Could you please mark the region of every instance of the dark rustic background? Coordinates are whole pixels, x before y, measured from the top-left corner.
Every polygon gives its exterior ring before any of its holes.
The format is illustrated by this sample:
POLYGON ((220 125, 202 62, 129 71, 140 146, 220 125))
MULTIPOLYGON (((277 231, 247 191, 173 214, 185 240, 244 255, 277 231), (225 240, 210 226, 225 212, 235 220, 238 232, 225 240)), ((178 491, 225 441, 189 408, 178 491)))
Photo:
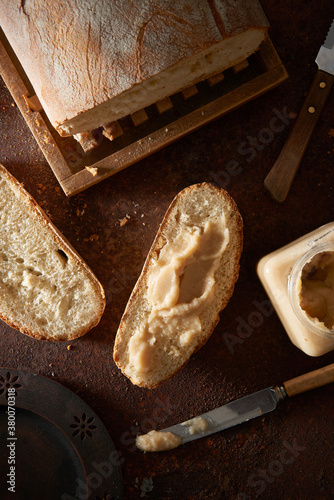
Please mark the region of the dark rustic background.
POLYGON ((265 318, 242 343, 228 346, 226 333, 235 334, 239 317, 247 322, 256 308, 253 301, 263 302, 267 297, 256 274, 256 264, 261 257, 318 227, 333 220, 334 96, 332 92, 325 106, 287 200, 281 204, 274 202, 263 188, 263 181, 279 154, 293 123, 293 119, 264 147, 253 149, 253 154, 240 154, 240 144, 261 137, 262 130, 268 127, 275 110, 297 114, 303 103, 317 69, 314 60, 334 16, 334 4, 330 1, 284 1, 263 0, 262 4, 270 22, 270 37, 289 74, 289 79, 272 91, 148 158, 72 198, 66 198, 30 132, 4 83, 0 79, 0 160, 36 199, 93 270, 106 289, 107 307, 100 324, 84 337, 71 343, 73 349, 67 350, 67 343, 48 343, 30 339, 0 322, 0 366, 25 370, 56 380, 79 395, 99 415, 121 455, 125 499, 147 498, 162 499, 250 499, 258 497, 272 499, 332 499, 334 494, 333 455, 333 405, 334 385, 328 386, 283 402, 275 412, 237 427, 160 454, 144 454, 133 447, 135 434, 163 428, 205 412, 236 398, 333 362, 333 352, 318 358, 309 357, 292 345, 275 312, 265 318), (221 316, 221 321, 207 344, 195 354, 181 372, 155 390, 146 390, 133 386, 116 367, 112 358, 114 339, 121 316, 163 215, 175 195, 183 188, 193 183, 219 179, 236 201, 244 220, 244 245, 240 275, 233 297, 221 316), (239 162, 240 172, 227 178, 224 172, 229 161, 239 162), (285 449, 290 449, 289 464, 281 461, 285 449), (128 223, 119 224, 126 215, 128 223))

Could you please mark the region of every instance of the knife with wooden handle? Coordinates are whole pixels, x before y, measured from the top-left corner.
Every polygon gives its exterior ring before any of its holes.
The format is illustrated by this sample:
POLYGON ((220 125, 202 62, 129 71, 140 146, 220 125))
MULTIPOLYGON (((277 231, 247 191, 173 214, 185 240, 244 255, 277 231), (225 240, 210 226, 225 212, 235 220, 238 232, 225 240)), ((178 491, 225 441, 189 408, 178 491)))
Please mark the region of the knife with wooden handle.
POLYGON ((323 107, 330 92, 334 79, 334 20, 324 43, 321 47, 316 59, 318 69, 310 90, 291 132, 277 160, 264 181, 264 185, 271 195, 275 200, 281 202, 285 200, 287 196, 310 139, 323 107))
POLYGON ((328 384, 334 382, 334 363, 329 365, 289 380, 285 382, 280 386, 266 388, 217 408, 192 419, 159 431, 154 431, 142 436, 137 436, 136 445, 144 451, 163 451, 212 434, 248 421, 252 419, 270 412, 276 409, 277 403, 287 397, 291 397, 328 384), (176 444, 170 447, 170 443, 176 444), (161 444, 160 448, 156 444, 161 444))

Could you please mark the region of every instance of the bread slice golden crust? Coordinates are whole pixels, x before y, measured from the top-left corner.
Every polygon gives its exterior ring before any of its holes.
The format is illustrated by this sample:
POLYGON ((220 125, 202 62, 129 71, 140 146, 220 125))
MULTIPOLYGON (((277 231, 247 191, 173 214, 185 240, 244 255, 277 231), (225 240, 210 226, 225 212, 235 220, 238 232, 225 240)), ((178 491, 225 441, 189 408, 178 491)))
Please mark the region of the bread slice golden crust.
POLYGON ((102 286, 91 270, 68 241, 53 224, 35 200, 9 172, 0 163, 0 318, 14 328, 35 339, 52 341, 69 340, 82 336, 99 323, 105 307, 105 294, 102 286))
MULTIPOLYGON (((123 373, 136 385, 149 388, 157 387, 161 382, 176 374, 187 362, 192 354, 206 343, 218 322, 220 312, 224 309, 233 293, 234 287, 239 275, 239 261, 241 256, 243 241, 243 222, 235 202, 226 191, 209 183, 203 183, 190 186, 179 193, 172 202, 163 220, 147 257, 142 271, 130 297, 119 326, 114 347, 114 360, 123 373), (189 334, 191 341, 187 343, 182 341, 185 331, 181 328, 171 329, 168 307, 163 313, 169 335, 164 329, 154 335, 149 334, 147 356, 147 363, 153 365, 146 371, 139 371, 131 352, 133 342, 137 342, 137 348, 141 350, 140 339, 149 333, 143 326, 152 313, 153 307, 148 297, 152 292, 152 276, 156 271, 159 260, 171 243, 186 234, 185 242, 189 241, 193 234, 204 233, 204 227, 209 221, 213 224, 224 219, 228 235, 227 243, 220 255, 214 271, 212 295, 197 311, 200 327, 196 334, 189 334), (138 329, 142 328, 141 334, 138 329)), ((180 288, 186 272, 187 265, 180 272, 179 278, 180 288)), ((192 272, 197 273, 200 281, 201 274, 195 266, 192 272)), ((184 307, 178 303, 171 308, 175 310, 184 307)), ((194 303, 188 298, 188 303, 194 303)), ((206 276, 203 283, 208 281, 206 276)))

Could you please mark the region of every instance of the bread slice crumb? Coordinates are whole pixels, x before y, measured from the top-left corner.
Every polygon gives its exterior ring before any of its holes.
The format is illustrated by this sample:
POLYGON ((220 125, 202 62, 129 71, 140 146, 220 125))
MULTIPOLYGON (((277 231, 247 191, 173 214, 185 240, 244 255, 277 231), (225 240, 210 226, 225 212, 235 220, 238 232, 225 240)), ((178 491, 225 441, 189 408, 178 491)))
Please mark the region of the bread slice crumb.
POLYGON ((87 166, 85 167, 87 171, 93 175, 94 177, 98 175, 98 168, 96 167, 91 167, 87 166))
POLYGON ((1 164, 0 166, 0 317, 11 326, 36 339, 55 341, 68 340, 79 337, 98 324, 105 308, 105 294, 102 286, 91 270, 71 245, 52 223, 36 202, 1 164))

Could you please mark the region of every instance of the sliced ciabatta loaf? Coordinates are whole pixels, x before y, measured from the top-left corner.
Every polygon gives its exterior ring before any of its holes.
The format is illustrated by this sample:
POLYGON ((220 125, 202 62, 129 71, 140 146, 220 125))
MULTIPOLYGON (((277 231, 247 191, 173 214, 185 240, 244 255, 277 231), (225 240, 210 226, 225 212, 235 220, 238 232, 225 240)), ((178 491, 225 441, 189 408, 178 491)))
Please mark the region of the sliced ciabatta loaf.
POLYGON ((123 373, 136 385, 151 388, 158 386, 161 382, 175 374, 188 360, 191 355, 207 341, 219 320, 219 314, 228 302, 233 292, 239 271, 239 262, 242 250, 243 234, 242 218, 235 203, 226 191, 209 183, 201 183, 189 187, 180 192, 169 207, 148 255, 141 274, 135 286, 127 305, 118 330, 114 350, 114 360, 123 373))
POLYGON ((35 201, 24 189, 21 184, 0 164, 0 317, 11 326, 32 337, 43 340, 67 340, 76 338, 84 334, 99 322, 105 307, 105 295, 102 286, 87 265, 52 223, 35 201))
POLYGON ((63 135, 76 135, 107 124, 142 109, 206 78, 241 62, 257 50, 267 34, 268 22, 258 0, 145 0, 99 1, 55 0, 48 2, 41 0, 0 0, 0 25, 19 60, 53 126, 63 135))

